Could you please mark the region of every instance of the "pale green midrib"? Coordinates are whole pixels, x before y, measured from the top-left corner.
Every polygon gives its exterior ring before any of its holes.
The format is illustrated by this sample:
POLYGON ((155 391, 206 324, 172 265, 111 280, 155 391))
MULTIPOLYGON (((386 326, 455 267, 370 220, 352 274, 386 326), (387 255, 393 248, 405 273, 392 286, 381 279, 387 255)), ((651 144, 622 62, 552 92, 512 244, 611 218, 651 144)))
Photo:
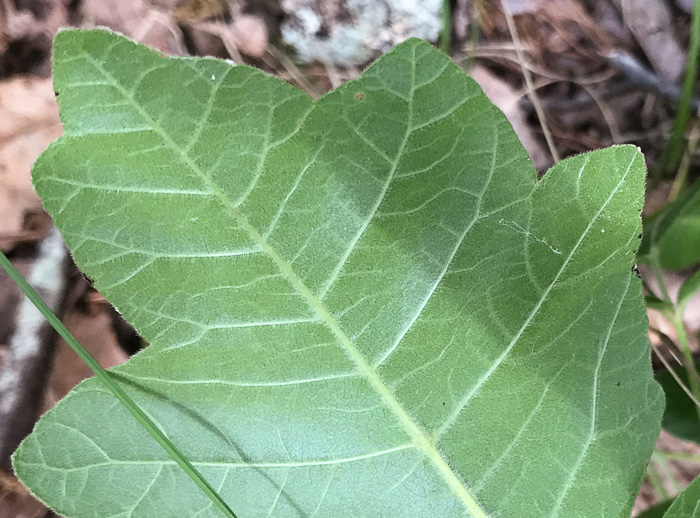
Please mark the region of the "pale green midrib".
MULTIPOLYGON (((104 69, 100 63, 85 52, 85 56, 124 97, 173 151, 177 152, 188 167, 201 178, 239 223, 269 256, 289 281, 307 301, 333 333, 364 376, 385 401, 389 409, 395 413, 411 440, 429 459, 442 475, 449 486, 475 518, 489 518, 477 502, 475 498, 446 461, 434 443, 414 421, 364 356, 360 352, 341 328, 338 321, 334 317, 296 274, 289 265, 250 223, 213 180, 170 138, 168 134, 133 98, 130 93, 123 87, 104 69)), ((407 128, 403 146, 408 138, 409 132, 407 128)), ((210 95, 215 95, 215 88, 210 95)))
MULTIPOLYGON (((487 518, 485 514, 469 491, 453 471, 429 437, 420 429, 366 359, 360 352, 341 328, 339 323, 296 274, 292 269, 262 237, 257 231, 236 208, 230 205, 229 210, 242 226, 270 257, 293 285, 322 319, 339 341, 348 355, 377 392, 382 396, 390 410, 396 414, 408 435, 435 465, 448 483, 450 487, 472 513, 478 518, 487 518)), ((228 203, 228 198, 223 197, 228 203)))

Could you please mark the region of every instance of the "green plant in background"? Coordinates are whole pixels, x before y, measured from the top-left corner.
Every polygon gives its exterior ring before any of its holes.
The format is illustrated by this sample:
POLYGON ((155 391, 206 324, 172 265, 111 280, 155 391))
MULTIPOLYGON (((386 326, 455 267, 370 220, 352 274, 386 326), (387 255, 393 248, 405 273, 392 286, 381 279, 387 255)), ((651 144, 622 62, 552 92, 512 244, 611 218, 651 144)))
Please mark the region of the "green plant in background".
POLYGON ((680 438, 700 443, 700 375, 691 351, 684 323, 684 315, 690 299, 700 291, 700 270, 689 277, 682 285, 675 301, 669 295, 662 272, 666 270, 680 270, 691 267, 700 262, 700 182, 696 181, 692 188, 686 188, 691 157, 697 148, 698 114, 691 113, 690 102, 697 79, 698 65, 700 58, 700 0, 695 0, 693 4, 690 43, 683 92, 674 123, 671 137, 661 159, 661 172, 677 171, 669 196, 670 203, 645 221, 644 237, 638 258, 638 262, 648 264, 652 269, 660 291, 660 300, 653 296, 648 296, 648 306, 660 310, 672 324, 678 337, 682 367, 676 372, 670 364, 668 370, 659 374, 658 379, 664 390, 667 403, 663 419, 663 428, 680 438), (694 116, 689 146, 685 139, 691 116, 694 116))
POLYGON ((700 182, 696 182, 693 186, 682 193, 680 197, 649 218, 645 225, 644 237, 638 256, 638 261, 651 267, 660 290, 661 299, 650 297, 647 302, 650 307, 660 310, 673 325, 678 337, 683 368, 677 381, 673 372, 662 373, 659 378, 667 397, 667 406, 664 418, 664 427, 676 436, 700 443, 700 405, 700 377, 693 359, 683 319, 689 301, 700 289, 700 271, 690 276, 681 287, 675 302, 669 294, 662 274, 663 270, 679 270, 691 267, 700 261, 700 182), (684 390, 685 386, 689 387, 689 395, 684 390))
MULTIPOLYGON (((657 377, 665 392, 666 406, 662 422, 664 429, 681 439, 700 443, 700 377, 697 364, 693 357, 684 321, 684 316, 689 302, 700 290, 700 272, 696 272, 688 277, 681 286, 675 299, 670 295, 662 271, 688 269, 700 262, 700 181, 681 193, 677 199, 649 218, 645 223, 644 237, 637 261, 650 267, 658 284, 660 298, 651 295, 646 298, 648 306, 661 312, 673 326, 678 338, 679 354, 674 355, 681 365, 678 369, 667 363, 659 353, 659 358, 666 363, 667 370, 660 371, 657 377)), ((662 468, 667 460, 683 460, 700 464, 698 456, 673 452, 655 452, 655 457, 662 468)), ((660 512, 669 501, 649 511, 644 517, 661 516, 660 512)), ((657 483, 657 494, 663 498, 666 489, 657 483)), ((649 293, 653 293, 654 289, 648 288, 649 293)))
POLYGON ((672 129, 672 134, 661 158, 661 173, 676 172, 676 177, 671 192, 671 200, 675 200, 678 194, 682 192, 687 181, 688 165, 684 164, 682 160, 687 143, 685 135, 692 115, 696 116, 699 114, 691 114, 691 100, 697 79, 700 56, 700 0, 694 0, 691 18, 690 41, 682 94, 672 129))
POLYGON ((638 261, 660 269, 673 270, 681 270, 692 266, 700 261, 700 182, 696 182, 693 186, 685 190, 677 200, 667 205, 645 221, 645 233, 638 256, 638 261))
POLYGON ((678 108, 671 136, 661 158, 660 173, 675 171, 676 175, 669 196, 670 203, 646 221, 643 241, 638 260, 652 268, 660 290, 661 300, 652 296, 648 297, 648 306, 661 311, 674 326, 680 347, 682 367, 676 373, 670 365, 668 370, 659 374, 658 379, 664 390, 667 403, 663 419, 664 428, 678 437, 689 441, 700 442, 700 375, 691 351, 684 323, 684 316, 687 304, 700 289, 700 272, 697 272, 685 281, 675 301, 670 297, 662 274, 663 270, 679 270, 691 267, 700 262, 700 182, 696 181, 692 188, 686 189, 691 158, 697 148, 698 130, 698 114, 691 113, 690 103, 697 80, 698 64, 700 57, 700 0, 694 0, 691 20, 690 43, 682 96, 678 108), (686 135, 690 125, 690 143, 686 142, 686 135))
MULTIPOLYGON (((192 481, 200 474, 238 516, 539 517, 628 516, 659 430, 664 399, 652 375, 641 286, 631 269, 638 239, 645 167, 638 150, 625 145, 564 160, 540 180, 506 119, 456 65, 425 42, 409 40, 380 59, 361 75, 315 102, 286 83, 251 68, 211 59, 167 58, 116 35, 100 31, 62 31, 54 44, 54 78, 65 134, 40 157, 34 169, 34 183, 80 268, 152 345, 109 374, 197 471, 187 474, 98 380, 86 380, 42 419, 14 456, 16 473, 39 498, 67 516, 223 516, 216 496, 204 494, 192 481)), ((697 483, 664 515, 683 518, 697 483)))
POLYGON ((677 498, 658 504, 641 514, 636 518, 670 518, 668 517, 696 518, 700 516, 700 478, 696 478, 677 498))

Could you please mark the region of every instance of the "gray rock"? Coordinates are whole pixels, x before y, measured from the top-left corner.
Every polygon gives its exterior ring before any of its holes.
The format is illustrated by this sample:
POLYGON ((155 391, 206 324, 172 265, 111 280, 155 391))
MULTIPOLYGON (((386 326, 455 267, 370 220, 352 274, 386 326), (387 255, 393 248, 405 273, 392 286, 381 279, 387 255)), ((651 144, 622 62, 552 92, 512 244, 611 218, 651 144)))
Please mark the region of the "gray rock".
POLYGON ((378 56, 409 37, 416 37, 432 41, 437 39, 441 28, 440 11, 442 0, 282 0, 282 6, 288 17, 282 27, 282 35, 285 41, 296 49, 298 59, 303 62, 319 61, 327 64, 343 66, 360 65, 378 56))

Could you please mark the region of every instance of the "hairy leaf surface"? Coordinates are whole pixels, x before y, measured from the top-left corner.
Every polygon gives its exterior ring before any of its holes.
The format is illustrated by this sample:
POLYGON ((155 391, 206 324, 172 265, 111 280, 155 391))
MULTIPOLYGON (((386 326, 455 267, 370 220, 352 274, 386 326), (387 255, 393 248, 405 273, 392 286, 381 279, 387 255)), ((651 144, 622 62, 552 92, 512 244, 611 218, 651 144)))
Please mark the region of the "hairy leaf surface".
MULTIPOLYGON (((292 86, 251 68, 209 59, 167 58, 115 35, 99 31, 63 31, 57 37, 54 55, 55 82, 66 134, 43 154, 34 170, 35 185, 82 270, 152 345, 113 373, 242 517, 614 517, 628 515, 659 428, 663 395, 652 377, 640 285, 631 270, 639 233, 645 168, 642 157, 634 147, 619 147, 571 158, 556 166, 540 181, 507 120, 457 66, 425 42, 409 40, 380 59, 361 76, 315 102, 292 86)), ((219 516, 208 500, 104 389, 90 379, 46 415, 15 456, 16 471, 40 498, 67 516, 219 516)))

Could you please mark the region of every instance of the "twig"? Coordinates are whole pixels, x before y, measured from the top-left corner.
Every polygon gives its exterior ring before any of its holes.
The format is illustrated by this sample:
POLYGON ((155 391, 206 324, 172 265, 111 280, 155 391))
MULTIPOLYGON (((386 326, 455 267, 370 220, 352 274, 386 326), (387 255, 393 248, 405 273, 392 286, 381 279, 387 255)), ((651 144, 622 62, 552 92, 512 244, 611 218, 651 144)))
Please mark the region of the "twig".
MULTIPOLYGON (((267 51, 285 69, 291 79, 295 81, 302 89, 314 99, 318 99, 321 95, 314 86, 307 78, 304 74, 288 56, 273 45, 269 45, 267 51)), ((265 57, 263 57, 263 61, 274 68, 277 68, 265 57)))
POLYGON ((622 142, 622 140, 619 127, 616 121, 615 115, 606 102, 606 101, 591 88, 587 86, 581 86, 590 96, 594 100, 596 105, 600 111, 608 127, 613 143, 618 144, 622 142))
MULTIPOLYGON (((514 56, 510 55, 509 51, 514 50, 513 45, 498 45, 480 44, 477 46, 471 44, 467 44, 464 51, 476 58, 480 58, 489 59, 494 61, 501 60, 511 61, 521 66, 525 66, 528 70, 546 78, 564 82, 571 82, 579 85, 596 84, 600 83, 614 76, 616 72, 610 70, 584 77, 575 77, 559 74, 547 69, 541 67, 531 62, 520 63, 516 55, 514 56)), ((523 49, 527 49, 531 47, 523 45, 523 49)))
MULTIPOLYGON (((605 60, 623 74, 630 82, 630 86, 639 88, 652 93, 664 99, 677 103, 681 102, 683 95, 683 91, 678 85, 665 81, 644 65, 635 57, 621 50, 613 50, 603 54, 605 60)), ((700 98, 690 96, 689 99, 690 105, 696 113, 700 108, 700 98)))
POLYGON ((538 117, 552 158, 555 163, 560 162, 560 155, 556 149, 550 129, 546 120, 543 108, 535 92, 531 75, 529 70, 525 65, 525 59, 523 54, 521 42, 516 29, 512 13, 507 3, 502 0, 501 3, 507 23, 509 31, 515 45, 517 54, 528 91, 530 97, 538 117))
POLYGON ((686 394, 693 402, 696 406, 700 407, 700 403, 691 392, 672 367, 659 351, 658 351, 656 347, 652 345, 652 349, 656 355, 663 364, 674 379, 686 394))

